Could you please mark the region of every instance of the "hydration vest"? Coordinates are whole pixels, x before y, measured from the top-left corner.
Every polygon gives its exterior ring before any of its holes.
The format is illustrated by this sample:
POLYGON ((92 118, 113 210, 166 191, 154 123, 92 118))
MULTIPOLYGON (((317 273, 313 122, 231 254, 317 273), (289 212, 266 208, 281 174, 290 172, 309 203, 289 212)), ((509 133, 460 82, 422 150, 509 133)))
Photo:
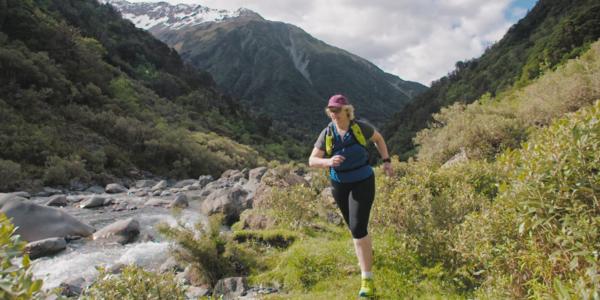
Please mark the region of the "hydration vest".
MULTIPOLYGON (((330 123, 326 130, 325 140, 326 156, 331 157, 334 151, 334 133, 333 123, 330 123)), ((350 126, 350 130, 349 130, 354 137, 357 142, 362 146, 366 148, 367 144, 366 140, 358 123, 351 121, 350 126)))

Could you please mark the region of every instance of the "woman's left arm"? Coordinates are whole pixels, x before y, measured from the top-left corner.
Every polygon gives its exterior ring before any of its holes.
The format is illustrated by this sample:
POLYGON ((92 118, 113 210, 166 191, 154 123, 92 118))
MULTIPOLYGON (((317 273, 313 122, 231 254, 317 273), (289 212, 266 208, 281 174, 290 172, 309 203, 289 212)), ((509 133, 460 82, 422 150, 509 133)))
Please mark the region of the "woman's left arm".
POLYGON ((375 130, 372 137, 371 136, 371 140, 375 145, 381 157, 384 161, 384 165, 383 165, 385 173, 389 176, 393 176, 393 171, 388 151, 387 146, 383 137, 377 130, 375 130))

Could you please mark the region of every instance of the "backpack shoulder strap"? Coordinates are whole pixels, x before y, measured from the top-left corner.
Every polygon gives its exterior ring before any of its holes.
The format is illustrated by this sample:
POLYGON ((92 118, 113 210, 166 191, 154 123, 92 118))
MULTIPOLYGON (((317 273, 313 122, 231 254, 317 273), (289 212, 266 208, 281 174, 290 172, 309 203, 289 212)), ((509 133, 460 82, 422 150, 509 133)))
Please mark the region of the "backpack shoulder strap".
POLYGON ((353 120, 350 127, 351 129, 351 131, 358 143, 364 147, 368 146, 367 145, 367 142, 365 137, 358 123, 354 121, 353 120))
POLYGON ((332 123, 329 123, 326 129, 325 140, 326 151, 326 155, 329 157, 332 155, 333 151, 334 134, 333 133, 332 123))

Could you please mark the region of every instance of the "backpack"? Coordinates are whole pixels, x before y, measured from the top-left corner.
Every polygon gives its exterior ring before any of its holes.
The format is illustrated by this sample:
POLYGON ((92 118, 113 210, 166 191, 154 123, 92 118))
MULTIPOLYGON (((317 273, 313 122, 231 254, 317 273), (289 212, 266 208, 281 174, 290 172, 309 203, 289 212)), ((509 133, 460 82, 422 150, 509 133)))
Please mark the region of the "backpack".
MULTIPOLYGON (((333 153, 334 135, 333 123, 330 123, 327 128, 325 137, 326 155, 329 157, 331 157, 333 153)), ((351 121, 350 127, 350 131, 353 136, 358 143, 362 146, 366 148, 367 142, 358 123, 351 121)))

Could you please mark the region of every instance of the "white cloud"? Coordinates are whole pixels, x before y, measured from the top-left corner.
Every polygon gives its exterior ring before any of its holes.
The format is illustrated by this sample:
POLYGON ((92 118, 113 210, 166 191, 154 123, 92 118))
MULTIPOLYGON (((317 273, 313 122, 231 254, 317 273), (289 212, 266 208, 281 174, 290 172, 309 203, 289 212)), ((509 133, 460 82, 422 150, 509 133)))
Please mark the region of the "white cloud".
POLYGON ((198 3, 212 8, 227 9, 235 9, 245 7, 255 11, 267 19, 289 23, 299 26, 310 34, 330 44, 347 50, 373 62, 385 71, 395 74, 406 80, 412 80, 427 84, 445 75, 454 68, 455 63, 460 60, 466 60, 481 55, 487 46, 501 38, 512 23, 506 16, 521 16, 525 12, 510 6, 514 0, 483 1, 479 0, 373 0, 369 1, 357 0, 199 0, 166 0, 172 3, 198 3))

